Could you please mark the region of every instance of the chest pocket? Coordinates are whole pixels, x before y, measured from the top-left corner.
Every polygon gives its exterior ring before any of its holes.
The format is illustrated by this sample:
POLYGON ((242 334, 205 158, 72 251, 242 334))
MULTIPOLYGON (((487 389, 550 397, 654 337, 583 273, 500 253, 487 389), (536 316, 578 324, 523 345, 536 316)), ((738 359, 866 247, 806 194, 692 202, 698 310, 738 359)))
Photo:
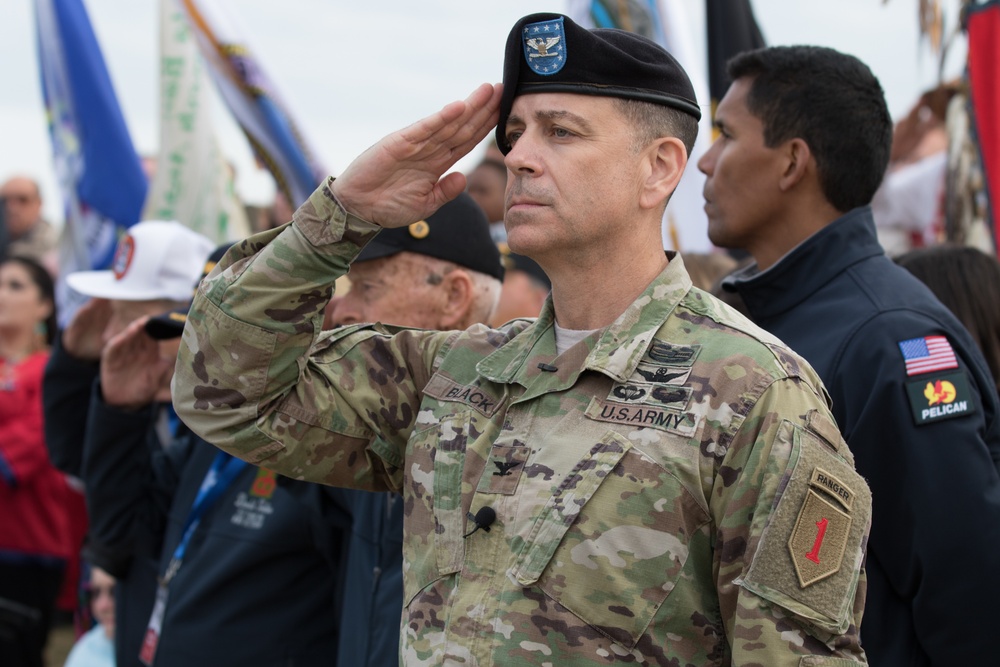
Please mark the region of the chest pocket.
POLYGON ((708 516, 675 476, 632 447, 630 442, 618 434, 608 433, 575 467, 542 510, 510 574, 523 586, 536 585, 547 595, 602 634, 629 649, 633 648, 675 586, 690 553, 692 539, 708 540, 708 516))
POLYGON ((408 443, 403 484, 408 487, 404 509, 404 522, 408 536, 403 545, 408 566, 404 571, 404 588, 407 602, 429 584, 442 577, 460 571, 464 557, 462 497, 462 479, 469 431, 470 415, 467 411, 447 416, 412 434, 408 443))

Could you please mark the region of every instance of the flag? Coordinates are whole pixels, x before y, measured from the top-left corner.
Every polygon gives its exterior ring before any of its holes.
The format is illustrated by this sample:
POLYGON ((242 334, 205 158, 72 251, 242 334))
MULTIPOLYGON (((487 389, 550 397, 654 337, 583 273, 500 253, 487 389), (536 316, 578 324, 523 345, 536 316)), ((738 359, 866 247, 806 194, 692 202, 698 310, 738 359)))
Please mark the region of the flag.
POLYGON ((229 10, 226 0, 180 0, 209 70, 224 101, 247 137, 256 156, 272 174, 279 189, 285 194, 294 209, 303 204, 327 174, 316 162, 313 153, 288 109, 281 100, 276 87, 254 55, 246 39, 236 27, 235 17, 229 10))
POLYGON ((178 0, 160 0, 160 51, 159 68, 160 90, 160 146, 155 173, 143 212, 143 219, 176 220, 220 244, 248 236, 251 232, 244 208, 235 195, 232 172, 219 147, 213 127, 209 81, 194 36, 178 0))
POLYGON ((928 336, 926 337, 907 340, 898 343, 904 358, 907 376, 958 368, 958 364, 953 350, 945 336, 928 336))
POLYGON ((754 16, 750 0, 706 0, 706 32, 712 117, 719 102, 725 94, 731 82, 726 69, 726 62, 738 53, 764 47, 765 41, 754 16))
POLYGON ((968 44, 967 78, 969 86, 973 130, 985 179, 983 187, 987 201, 988 225, 992 234, 994 248, 1000 249, 1000 218, 997 214, 997 208, 1000 204, 1000 104, 1000 91, 996 85, 1000 72, 1000 5, 994 2, 984 3, 970 3, 964 8, 967 12, 966 25, 968 44))
POLYGON ((65 204, 65 223, 60 250, 60 277, 56 288, 60 323, 65 325, 85 298, 72 292, 64 282, 65 275, 78 270, 105 269, 110 266, 119 232, 139 220, 147 188, 147 183, 123 117, 102 55, 82 0, 35 0, 38 53, 42 88, 52 143, 56 174, 65 204))
POLYGON ((703 191, 705 176, 695 166, 710 145, 711 123, 706 102, 708 98, 707 79, 690 37, 691 24, 681 2, 653 0, 570 0, 567 13, 578 24, 587 28, 619 28, 640 34, 658 43, 674 56, 687 73, 703 110, 697 139, 691 153, 683 176, 668 204, 662 224, 662 240, 665 248, 691 252, 709 252, 713 247, 707 235, 707 217, 704 211, 703 191))

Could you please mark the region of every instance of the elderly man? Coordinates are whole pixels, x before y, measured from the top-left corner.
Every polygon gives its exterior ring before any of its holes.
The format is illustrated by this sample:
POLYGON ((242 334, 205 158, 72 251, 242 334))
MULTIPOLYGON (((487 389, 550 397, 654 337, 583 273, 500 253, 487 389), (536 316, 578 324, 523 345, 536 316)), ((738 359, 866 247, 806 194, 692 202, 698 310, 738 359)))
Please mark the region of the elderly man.
POLYGON ((175 407, 204 438, 248 460, 322 483, 401 492, 405 525, 402 660, 407 665, 605 664, 865 664, 857 633, 864 599, 863 561, 871 498, 829 413, 825 392, 812 369, 781 343, 703 292, 693 289, 679 256, 662 252, 660 217, 685 167, 701 113, 686 75, 673 58, 652 42, 620 30, 585 30, 559 14, 535 14, 517 22, 508 39, 502 87, 490 85, 378 143, 313 194, 289 226, 236 245, 198 291, 183 339, 174 385, 175 407), (447 171, 495 126, 509 173, 505 221, 511 248, 536 260, 552 280, 552 294, 538 320, 448 332, 397 330, 368 325, 320 333, 323 309, 337 277, 382 228, 402 227, 424 218, 464 189, 465 176, 447 171))
MULTIPOLYGON (((3 212, 4 228, 0 237, 6 243, 6 256, 27 256, 41 263, 53 273, 57 270, 56 249, 58 235, 51 225, 43 219, 41 214, 42 202, 41 194, 37 182, 25 176, 16 176, 9 179, 0 186, 0 201, 4 208, 3 212)), ((0 252, 4 249, 0 242, 0 252)))
POLYGON ((756 261, 724 283, 739 292, 753 320, 781 338, 813 364, 831 392, 835 417, 874 493, 876 514, 867 562, 869 587, 863 634, 865 649, 875 664, 911 666, 992 664, 995 659, 995 600, 1000 594, 1000 575, 994 555, 1000 550, 1000 407, 989 368, 967 331, 921 282, 888 259, 878 242, 870 204, 885 171, 891 144, 892 124, 880 84, 866 65, 851 56, 819 47, 777 47, 742 54, 728 64, 733 83, 718 107, 716 119, 721 135, 698 165, 707 175, 705 191, 710 237, 717 246, 747 250, 756 261))
MULTIPOLYGON (((487 320, 498 303, 504 272, 497 247, 491 241, 488 222, 483 212, 469 196, 462 194, 427 218, 405 227, 386 230, 364 248, 351 267, 352 286, 346 296, 331 299, 328 322, 333 326, 372 322, 439 330, 464 329, 487 320)), ((377 493, 345 491, 353 519, 345 582, 343 619, 337 664, 376 667, 397 663, 400 612, 403 602, 403 501, 397 492, 377 493)))
POLYGON ((274 472, 247 465, 194 436, 171 412, 169 383, 189 298, 208 256, 208 269, 221 254, 210 241, 177 222, 153 222, 135 224, 119 243, 113 270, 76 272, 67 276, 72 288, 95 298, 81 309, 62 336, 63 345, 50 360, 45 379, 46 429, 50 448, 61 453, 60 460, 80 467, 91 521, 87 547, 91 561, 116 577, 115 663, 120 667, 245 664, 329 665, 338 648, 339 607, 342 554, 349 516, 337 498, 318 485, 278 478, 274 472))

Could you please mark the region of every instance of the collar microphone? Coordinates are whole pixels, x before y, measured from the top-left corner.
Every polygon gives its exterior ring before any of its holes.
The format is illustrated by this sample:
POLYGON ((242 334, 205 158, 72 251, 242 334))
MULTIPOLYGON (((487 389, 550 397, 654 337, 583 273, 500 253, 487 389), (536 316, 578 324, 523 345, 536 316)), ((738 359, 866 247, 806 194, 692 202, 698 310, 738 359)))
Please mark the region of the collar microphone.
POLYGON ((470 521, 474 522, 476 527, 471 531, 462 537, 467 538, 481 528, 486 532, 490 532, 490 526, 496 521, 496 513, 492 507, 484 506, 474 515, 470 512, 467 513, 467 517, 470 521))

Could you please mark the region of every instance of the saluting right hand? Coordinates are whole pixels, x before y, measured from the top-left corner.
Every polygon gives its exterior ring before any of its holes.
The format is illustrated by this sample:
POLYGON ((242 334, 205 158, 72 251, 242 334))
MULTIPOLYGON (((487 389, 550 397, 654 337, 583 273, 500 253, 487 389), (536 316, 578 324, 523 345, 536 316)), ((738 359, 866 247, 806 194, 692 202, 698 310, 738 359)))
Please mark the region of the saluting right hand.
POLYGON ((464 101, 453 102, 437 113, 384 138, 355 159, 333 183, 333 192, 343 206, 354 215, 386 228, 401 227, 425 218, 464 191, 466 179, 464 175, 456 172, 442 178, 443 174, 477 145, 497 123, 502 85, 483 84, 464 101))
POLYGON ((101 358, 101 383, 104 401, 108 404, 127 409, 137 409, 156 401, 170 401, 170 381, 174 371, 175 356, 161 356, 160 344, 145 332, 146 316, 133 321, 127 328, 108 341, 101 358))

